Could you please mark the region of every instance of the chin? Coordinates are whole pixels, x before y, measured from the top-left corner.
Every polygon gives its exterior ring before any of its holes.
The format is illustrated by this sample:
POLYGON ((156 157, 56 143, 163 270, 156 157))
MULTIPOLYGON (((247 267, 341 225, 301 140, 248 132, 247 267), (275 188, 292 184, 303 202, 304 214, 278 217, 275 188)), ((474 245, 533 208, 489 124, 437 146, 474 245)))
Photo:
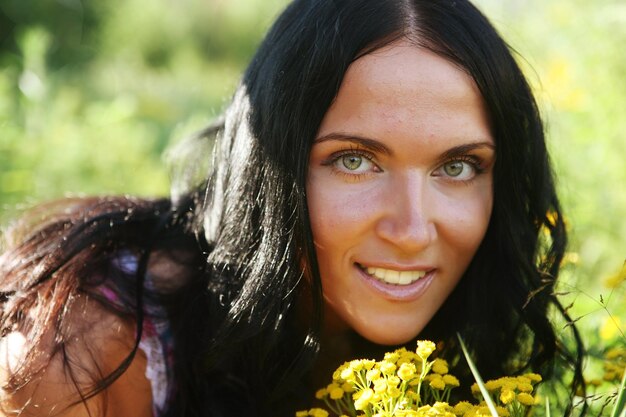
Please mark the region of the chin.
POLYGON ((393 329, 393 327, 388 327, 381 329, 370 328, 362 329, 362 331, 357 330, 360 336, 375 344, 386 346, 392 346, 403 345, 415 339, 422 329, 412 330, 393 329))

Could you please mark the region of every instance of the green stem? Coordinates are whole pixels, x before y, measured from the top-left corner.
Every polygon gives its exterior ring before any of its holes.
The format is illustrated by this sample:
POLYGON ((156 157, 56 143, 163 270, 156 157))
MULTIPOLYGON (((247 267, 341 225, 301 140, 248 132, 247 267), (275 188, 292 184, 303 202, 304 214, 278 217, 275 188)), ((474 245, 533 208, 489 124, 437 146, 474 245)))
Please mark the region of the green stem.
POLYGON ((622 381, 618 390, 616 402, 614 407, 612 411, 611 417, 626 417, 626 407, 625 409, 626 401, 626 368, 622 377, 622 381))
POLYGON ((499 417, 494 403, 488 391, 484 385, 484 383, 478 371, 469 354, 462 338, 458 332, 457 337, 460 343, 461 348, 464 354, 465 358, 476 381, 479 387, 481 393, 493 417, 499 417))

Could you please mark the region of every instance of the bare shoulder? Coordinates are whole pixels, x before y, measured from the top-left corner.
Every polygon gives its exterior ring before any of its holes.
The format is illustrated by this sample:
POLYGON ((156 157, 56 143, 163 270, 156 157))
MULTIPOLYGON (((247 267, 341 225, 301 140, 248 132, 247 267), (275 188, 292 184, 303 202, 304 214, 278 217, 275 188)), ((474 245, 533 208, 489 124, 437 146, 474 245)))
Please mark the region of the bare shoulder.
POLYGON ((152 417, 152 397, 150 383, 145 376, 146 358, 140 349, 128 368, 111 386, 93 396, 89 395, 100 380, 115 371, 131 352, 135 339, 135 323, 123 318, 102 306, 99 302, 82 295, 72 306, 69 316, 68 341, 62 345, 56 344, 51 334, 36 351, 36 356, 29 356, 24 366, 26 371, 37 371, 32 379, 23 385, 16 387, 13 379, 28 350, 25 332, 15 331, 0 339, 0 397, 1 404, 0 417, 17 416, 101 417, 124 416, 152 417), (90 397, 83 402, 83 397, 90 397))

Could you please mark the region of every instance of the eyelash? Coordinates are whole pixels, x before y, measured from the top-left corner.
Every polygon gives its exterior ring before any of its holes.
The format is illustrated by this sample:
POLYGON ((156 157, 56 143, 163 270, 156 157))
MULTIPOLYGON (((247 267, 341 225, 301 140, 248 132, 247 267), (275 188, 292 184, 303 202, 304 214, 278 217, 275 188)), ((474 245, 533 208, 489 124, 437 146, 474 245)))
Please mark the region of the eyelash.
MULTIPOLYGON (((342 175, 356 181, 368 175, 368 172, 358 173, 349 173, 338 169, 334 166, 340 159, 346 156, 357 156, 365 158, 379 169, 374 160, 374 155, 369 152, 356 148, 351 148, 333 153, 330 157, 321 163, 324 166, 329 166, 334 174, 342 175)), ((470 179, 464 180, 455 180, 454 177, 448 177, 448 181, 456 183, 469 184, 474 181, 477 177, 485 172, 482 159, 474 155, 461 155, 453 157, 443 162, 437 167, 435 171, 439 171, 447 164, 455 162, 464 162, 469 164, 474 171, 474 175, 470 179)))
POLYGON ((448 160, 439 165, 437 170, 442 169, 447 164, 455 162, 464 162, 469 164, 474 171, 474 175, 470 178, 466 180, 456 180, 452 177, 448 177, 448 180, 454 182, 464 184, 471 184, 479 176, 485 172, 482 159, 474 155, 459 155, 448 160))
POLYGON ((369 174, 369 172, 357 173, 350 173, 337 169, 334 165, 342 158, 348 156, 357 156, 362 157, 374 165, 379 169, 374 160, 374 155, 369 152, 356 148, 351 148, 340 151, 334 153, 326 160, 322 162, 322 166, 329 166, 334 174, 342 175, 352 180, 356 181, 363 178, 369 174))

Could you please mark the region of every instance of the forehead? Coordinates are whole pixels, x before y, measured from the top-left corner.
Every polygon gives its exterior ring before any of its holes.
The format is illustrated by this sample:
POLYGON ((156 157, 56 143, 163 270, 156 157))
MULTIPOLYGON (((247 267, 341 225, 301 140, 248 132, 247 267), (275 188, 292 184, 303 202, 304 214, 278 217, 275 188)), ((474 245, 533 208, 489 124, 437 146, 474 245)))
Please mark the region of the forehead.
POLYGON ((362 133, 374 138, 425 137, 458 137, 484 139, 490 138, 488 119, 482 97, 473 79, 456 65, 427 49, 416 46, 405 40, 400 40, 365 55, 354 61, 348 69, 335 99, 322 122, 318 136, 334 130, 356 133, 362 133))
POLYGON ((453 98, 463 99, 470 95, 480 95, 473 79, 463 70, 448 60, 423 47, 417 46, 405 39, 401 39, 373 51, 360 57, 352 63, 346 72, 342 89, 355 88, 355 84, 364 83, 373 88, 382 87, 390 91, 390 94, 412 92, 417 102, 420 97, 431 95, 443 95, 453 98))

